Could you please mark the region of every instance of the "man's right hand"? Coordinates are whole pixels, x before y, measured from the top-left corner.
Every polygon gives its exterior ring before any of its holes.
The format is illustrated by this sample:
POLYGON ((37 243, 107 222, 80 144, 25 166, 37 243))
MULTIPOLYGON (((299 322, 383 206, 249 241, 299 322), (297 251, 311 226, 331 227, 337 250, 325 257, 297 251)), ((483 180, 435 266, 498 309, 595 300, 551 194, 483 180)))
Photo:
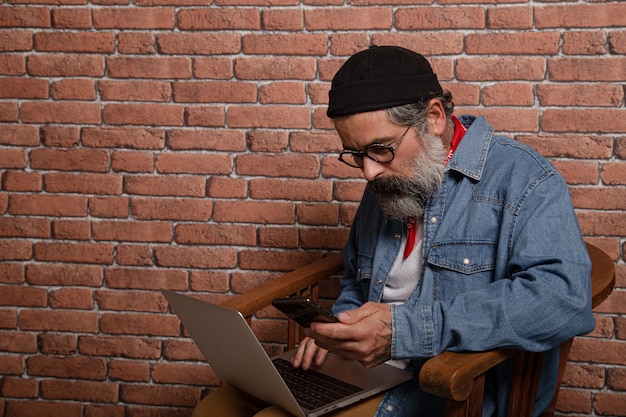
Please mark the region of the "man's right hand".
POLYGON ((313 364, 320 366, 325 361, 328 351, 316 345, 315 340, 309 337, 305 337, 300 343, 295 354, 291 359, 291 363, 294 368, 301 368, 304 370, 308 370, 313 364))

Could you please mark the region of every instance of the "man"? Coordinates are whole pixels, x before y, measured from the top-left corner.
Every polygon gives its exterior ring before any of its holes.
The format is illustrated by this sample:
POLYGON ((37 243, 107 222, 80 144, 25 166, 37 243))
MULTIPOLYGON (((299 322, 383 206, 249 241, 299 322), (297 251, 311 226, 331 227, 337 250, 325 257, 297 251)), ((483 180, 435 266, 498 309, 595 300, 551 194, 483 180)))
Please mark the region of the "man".
MULTIPOLYGON (((427 61, 421 55, 400 47, 373 47, 350 57, 333 78, 327 115, 332 119, 344 147, 339 160, 362 171, 368 183, 343 252, 345 272, 341 280, 341 292, 333 308, 341 323, 333 324, 313 323, 291 364, 306 369, 314 362, 322 363, 328 350, 359 361, 368 368, 387 361, 417 373, 425 360, 444 351, 481 351, 501 347, 546 352, 534 412, 537 416, 547 407, 555 388, 559 343, 592 330, 595 323, 591 312, 590 263, 564 180, 548 161, 531 149, 511 139, 496 135, 485 119, 468 116, 454 117, 451 95, 443 91, 427 61)), ((358 415, 393 416, 442 416, 444 401, 421 391, 417 377, 364 404, 370 409, 358 415)), ((483 416, 505 416, 512 369, 507 361, 487 376, 483 416)))

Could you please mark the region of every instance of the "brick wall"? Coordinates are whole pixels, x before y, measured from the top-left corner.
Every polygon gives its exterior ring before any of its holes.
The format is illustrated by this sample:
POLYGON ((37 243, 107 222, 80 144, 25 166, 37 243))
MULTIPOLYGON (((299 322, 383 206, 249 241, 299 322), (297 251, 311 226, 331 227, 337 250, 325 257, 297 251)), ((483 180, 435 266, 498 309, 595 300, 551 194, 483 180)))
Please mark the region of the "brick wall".
MULTIPOLYGON (((215 0, 121 0, 4 0, 0 6, 0 405, 0 416, 189 416, 192 408, 216 379, 158 293, 160 288, 191 292, 217 302, 341 247, 363 187, 362 180, 335 158, 341 145, 325 113, 330 78, 349 55, 372 44, 397 44, 427 54, 444 85, 453 92, 459 113, 484 114, 497 129, 535 147, 552 160, 568 181, 585 238, 606 250, 617 263, 617 289, 597 311, 598 329, 575 342, 558 407, 565 416, 626 416, 626 111, 623 104, 626 79, 626 2, 597 0, 547 1, 515 0, 351 0, 215 0)), ((285 322, 268 319, 254 322, 269 350, 279 349, 285 322)))

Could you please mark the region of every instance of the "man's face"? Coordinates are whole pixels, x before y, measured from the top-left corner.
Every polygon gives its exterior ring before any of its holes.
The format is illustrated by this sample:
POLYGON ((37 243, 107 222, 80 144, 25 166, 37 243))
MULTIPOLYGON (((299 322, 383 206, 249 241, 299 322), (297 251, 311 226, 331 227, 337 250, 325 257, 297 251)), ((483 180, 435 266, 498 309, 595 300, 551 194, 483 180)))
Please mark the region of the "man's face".
MULTIPOLYGON (((370 189, 377 197, 384 212, 392 218, 403 220, 410 216, 422 217, 428 199, 440 185, 443 177, 443 161, 447 152, 440 138, 429 133, 418 136, 416 128, 410 128, 394 152, 394 159, 387 163, 380 163, 364 157, 362 170, 370 189)), ((395 144, 408 127, 395 124, 390 121, 385 110, 356 114, 343 119, 335 119, 335 127, 346 150, 364 151, 367 146, 374 144, 391 145, 395 144)))

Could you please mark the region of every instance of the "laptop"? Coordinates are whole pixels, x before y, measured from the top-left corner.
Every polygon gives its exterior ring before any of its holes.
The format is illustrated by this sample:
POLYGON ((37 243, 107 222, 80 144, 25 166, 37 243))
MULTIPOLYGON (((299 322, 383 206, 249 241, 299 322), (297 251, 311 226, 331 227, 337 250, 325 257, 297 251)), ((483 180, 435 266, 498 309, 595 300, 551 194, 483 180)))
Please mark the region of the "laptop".
POLYGON ((171 307, 219 378, 224 382, 270 404, 278 406, 298 417, 316 417, 374 395, 413 378, 413 373, 385 364, 367 369, 356 361, 344 359, 337 355, 329 354, 323 365, 307 371, 292 368, 289 361, 296 350, 289 351, 270 359, 244 318, 238 311, 167 290, 161 290, 171 307), (324 387, 315 387, 320 381, 324 387), (315 398, 304 398, 311 395, 315 398))

